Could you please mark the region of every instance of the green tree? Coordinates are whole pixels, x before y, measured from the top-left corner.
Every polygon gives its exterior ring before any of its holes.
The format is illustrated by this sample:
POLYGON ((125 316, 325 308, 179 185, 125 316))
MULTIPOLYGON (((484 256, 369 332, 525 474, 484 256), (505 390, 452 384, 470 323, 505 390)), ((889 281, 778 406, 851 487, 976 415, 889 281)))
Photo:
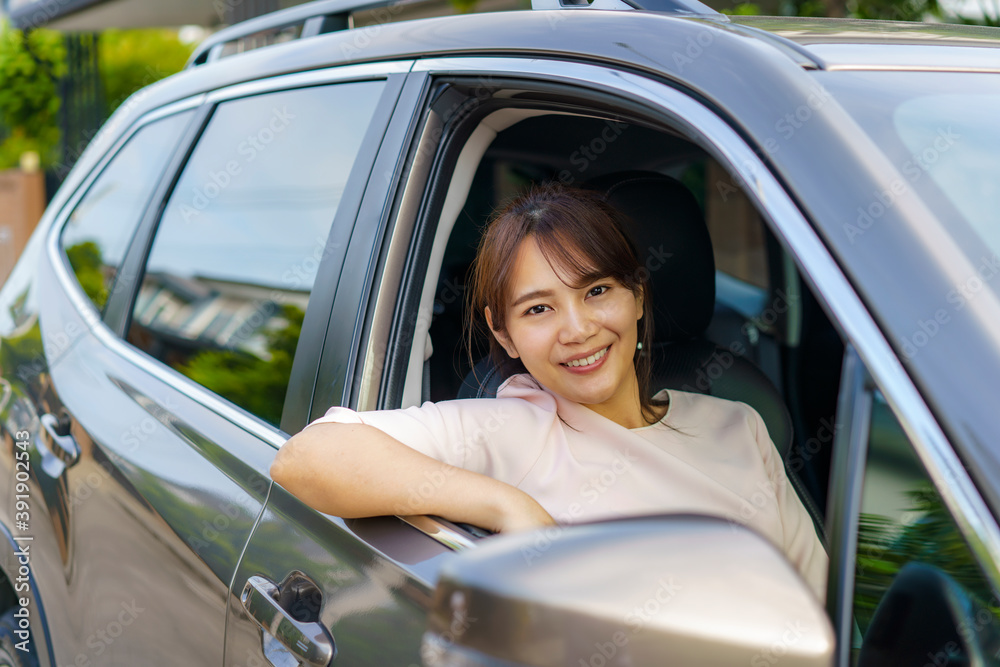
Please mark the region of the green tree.
POLYGON ((185 44, 179 40, 176 31, 165 29, 134 29, 128 30, 111 29, 103 31, 100 38, 100 68, 108 114, 113 111, 132 94, 142 88, 181 70, 193 50, 193 45, 185 44))
POLYGON ((87 295, 99 310, 103 310, 108 296, 108 289, 102 272, 103 268, 102 251, 95 241, 85 241, 66 248, 67 257, 79 283, 87 295))
POLYGON ((16 166, 23 152, 33 150, 39 154, 43 166, 53 165, 58 159, 59 132, 58 115, 60 104, 58 85, 66 70, 66 54, 62 35, 54 31, 41 29, 26 31, 14 30, 5 21, 0 28, 0 123, 4 132, 0 146, 0 169, 16 166))
POLYGON ((267 346, 270 358, 263 359, 242 350, 203 350, 186 363, 176 367, 179 371, 206 387, 272 424, 279 425, 295 350, 301 331, 305 311, 296 306, 287 304, 282 307, 281 317, 288 323, 281 328, 266 332, 267 346))
POLYGON ((851 16, 855 18, 909 21, 921 21, 930 16, 940 17, 942 13, 937 0, 850 0, 847 4, 851 16))

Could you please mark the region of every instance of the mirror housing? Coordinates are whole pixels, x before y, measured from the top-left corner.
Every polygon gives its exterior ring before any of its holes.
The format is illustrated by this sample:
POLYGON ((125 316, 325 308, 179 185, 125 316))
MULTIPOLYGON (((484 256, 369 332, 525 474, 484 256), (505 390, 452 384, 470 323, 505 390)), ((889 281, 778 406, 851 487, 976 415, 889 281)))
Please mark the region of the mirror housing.
POLYGON ((486 665, 530 665, 534 667, 597 667, 675 664, 689 666, 749 664, 753 667, 814 667, 831 665, 835 641, 832 627, 823 607, 781 552, 764 538, 735 522, 705 516, 669 515, 558 527, 485 539, 444 566, 436 588, 421 654, 427 667, 486 665))

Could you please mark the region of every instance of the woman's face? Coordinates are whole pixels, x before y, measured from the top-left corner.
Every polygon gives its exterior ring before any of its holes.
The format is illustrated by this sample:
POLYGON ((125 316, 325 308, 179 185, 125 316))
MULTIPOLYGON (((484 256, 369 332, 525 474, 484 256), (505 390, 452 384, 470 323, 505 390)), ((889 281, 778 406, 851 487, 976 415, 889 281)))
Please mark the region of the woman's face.
POLYGON ((513 268, 510 300, 506 314, 506 335, 494 333, 510 355, 521 360, 528 372, 550 391, 584 405, 621 424, 632 424, 636 415, 641 416, 633 358, 637 343, 637 321, 642 317, 642 296, 634 294, 613 278, 602 279, 578 288, 565 284, 546 260, 532 236, 521 243, 513 268))

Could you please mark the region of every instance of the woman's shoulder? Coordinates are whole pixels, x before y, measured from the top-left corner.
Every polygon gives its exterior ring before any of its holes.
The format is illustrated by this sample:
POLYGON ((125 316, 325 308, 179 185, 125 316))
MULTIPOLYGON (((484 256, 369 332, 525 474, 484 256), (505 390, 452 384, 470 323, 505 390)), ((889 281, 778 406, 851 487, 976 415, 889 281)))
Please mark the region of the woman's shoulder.
POLYGON ((668 394, 670 403, 667 421, 674 425, 694 423, 702 424, 709 423, 722 424, 734 420, 755 420, 756 412, 752 407, 745 403, 709 395, 672 389, 664 389, 655 396, 660 397, 668 394))
POLYGON ((537 417, 547 415, 554 416, 557 411, 556 399, 542 388, 529 374, 519 374, 507 379, 499 388, 495 398, 478 398, 454 399, 422 404, 418 410, 430 409, 473 418, 492 417, 506 419, 527 417, 533 415, 537 417))

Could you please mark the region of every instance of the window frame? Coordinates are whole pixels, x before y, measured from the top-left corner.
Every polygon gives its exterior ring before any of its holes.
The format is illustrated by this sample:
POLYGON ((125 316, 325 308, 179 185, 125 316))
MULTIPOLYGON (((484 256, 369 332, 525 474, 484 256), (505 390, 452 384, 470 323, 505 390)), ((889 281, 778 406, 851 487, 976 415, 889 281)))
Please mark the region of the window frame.
POLYGON ((72 215, 110 164, 119 156, 126 145, 141 131, 151 124, 177 114, 194 110, 194 114, 181 134, 180 142, 170 158, 166 162, 161 173, 160 185, 154 188, 131 231, 131 237, 126 246, 117 275, 128 276, 126 267, 132 247, 144 226, 154 202, 159 201, 161 187, 164 180, 162 176, 176 171, 190 145, 194 139, 197 128, 201 120, 200 115, 204 96, 200 95, 171 104, 141 117, 118 138, 81 182, 63 206, 50 229, 58 251, 58 265, 68 271, 70 276, 68 292, 82 314, 87 317, 88 324, 95 321, 102 321, 114 331, 115 316, 111 313, 113 297, 120 281, 116 278, 111 287, 103 311, 99 311, 80 286, 63 247, 62 237, 72 215), (74 297, 83 296, 82 301, 74 297))
MULTIPOLYGON (((841 338, 850 344, 880 387, 950 510, 993 584, 1000 582, 1000 529, 917 388, 834 257, 791 196, 738 130, 692 95, 646 75, 588 63, 486 56, 427 58, 416 63, 412 71, 438 77, 492 77, 568 85, 580 91, 580 98, 612 95, 624 106, 631 104, 647 109, 649 118, 658 118, 706 150, 716 161, 728 168, 761 214, 765 224, 791 259, 841 338)), ((355 350, 382 350, 382 358, 365 361, 373 368, 386 368, 385 351, 390 348, 391 326, 385 325, 365 331, 355 350)), ((372 373, 361 378, 360 396, 381 396, 385 374, 372 373)), ((375 316, 391 323, 397 300, 382 299, 374 303, 375 316)), ((434 182, 419 183, 424 192, 434 189, 434 182)), ((397 281, 404 267, 395 267, 391 273, 397 281)), ((843 544, 831 541, 831 552, 843 548, 843 544)), ((842 594, 842 590, 833 590, 830 601, 842 594)), ((828 511, 828 534, 833 529, 828 511)))
POLYGON ((298 404, 312 395, 324 329, 330 314, 330 306, 342 263, 346 239, 350 237, 363 191, 396 100, 412 63, 408 60, 383 63, 353 65, 286 75, 231 86, 174 102, 143 116, 130 127, 99 162, 66 203, 49 231, 48 251, 59 282, 94 334, 113 352, 211 410, 277 448, 287 439, 287 434, 299 431, 306 424, 307 408, 298 404), (60 235, 72 211, 113 156, 138 129, 167 115, 194 108, 196 114, 168 165, 124 254, 120 275, 141 277, 164 208, 217 103, 242 97, 294 89, 369 80, 383 80, 387 83, 356 160, 334 219, 326 247, 342 250, 326 253, 318 269, 316 303, 310 301, 295 357, 279 429, 167 366, 124 340, 140 280, 115 281, 102 317, 78 284, 61 248, 60 235))

